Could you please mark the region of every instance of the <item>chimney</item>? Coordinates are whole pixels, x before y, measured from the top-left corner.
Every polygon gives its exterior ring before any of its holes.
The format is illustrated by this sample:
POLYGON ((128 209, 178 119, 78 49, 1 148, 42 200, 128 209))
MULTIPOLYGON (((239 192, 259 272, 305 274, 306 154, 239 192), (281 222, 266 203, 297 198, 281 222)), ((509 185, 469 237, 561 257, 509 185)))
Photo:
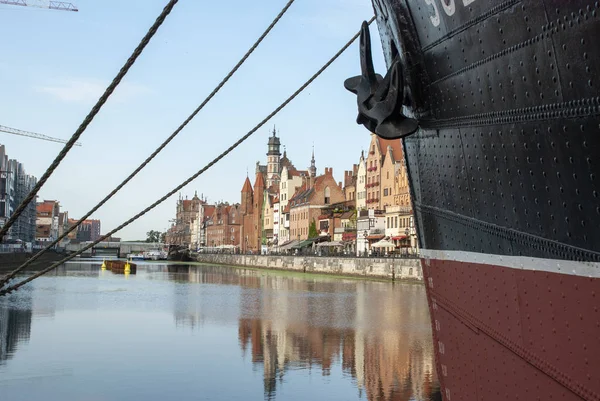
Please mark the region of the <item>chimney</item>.
POLYGON ((339 188, 342 189, 343 189, 342 183, 341 180, 338 184, 339 188))

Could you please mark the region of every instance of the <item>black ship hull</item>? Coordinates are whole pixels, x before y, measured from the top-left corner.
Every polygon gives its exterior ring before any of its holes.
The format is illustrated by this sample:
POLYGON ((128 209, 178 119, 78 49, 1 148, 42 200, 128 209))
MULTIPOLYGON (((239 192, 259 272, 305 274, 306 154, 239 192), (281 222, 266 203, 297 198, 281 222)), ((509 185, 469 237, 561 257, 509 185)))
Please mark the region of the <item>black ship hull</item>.
POLYGON ((385 79, 369 77, 368 42, 362 35, 363 87, 349 79, 346 86, 359 96, 359 121, 382 137, 402 137, 427 287, 436 348, 436 362, 445 400, 489 400, 523 399, 600 400, 600 136, 600 5, 595 1, 373 0, 389 73, 385 79), (398 106, 389 98, 397 92, 398 106))

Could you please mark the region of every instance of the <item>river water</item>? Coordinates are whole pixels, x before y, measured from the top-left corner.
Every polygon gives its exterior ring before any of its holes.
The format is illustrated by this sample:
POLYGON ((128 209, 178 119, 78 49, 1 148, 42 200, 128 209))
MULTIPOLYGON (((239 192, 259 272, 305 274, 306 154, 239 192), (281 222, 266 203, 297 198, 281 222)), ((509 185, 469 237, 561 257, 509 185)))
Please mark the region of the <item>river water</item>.
POLYGON ((144 400, 362 400, 441 400, 435 369, 431 330, 424 286, 273 272, 217 266, 147 263, 139 263, 137 274, 124 276, 101 270, 97 260, 67 264, 7 297, 0 298, 0 399, 4 401, 23 400, 65 401, 144 400))

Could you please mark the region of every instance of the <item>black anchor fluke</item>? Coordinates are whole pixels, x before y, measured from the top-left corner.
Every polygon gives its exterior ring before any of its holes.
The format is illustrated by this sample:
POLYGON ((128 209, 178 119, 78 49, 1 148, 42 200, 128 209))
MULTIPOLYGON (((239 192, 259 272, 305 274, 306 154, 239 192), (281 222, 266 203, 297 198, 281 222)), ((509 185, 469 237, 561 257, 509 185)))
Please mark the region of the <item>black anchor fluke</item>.
POLYGON ((360 43, 361 70, 362 75, 347 79, 344 83, 346 89, 357 95, 358 109, 357 123, 363 125, 370 131, 385 139, 397 139, 414 133, 418 128, 418 123, 415 119, 409 118, 402 114, 402 104, 404 85, 401 64, 397 55, 385 77, 375 73, 373 65, 369 27, 368 22, 363 22, 361 30, 360 43))

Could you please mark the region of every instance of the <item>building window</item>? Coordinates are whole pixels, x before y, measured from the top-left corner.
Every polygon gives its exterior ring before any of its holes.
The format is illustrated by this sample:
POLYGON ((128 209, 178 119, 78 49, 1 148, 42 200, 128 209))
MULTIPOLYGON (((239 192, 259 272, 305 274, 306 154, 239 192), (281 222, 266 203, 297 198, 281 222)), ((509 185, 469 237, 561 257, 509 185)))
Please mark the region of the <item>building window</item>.
POLYGON ((396 215, 395 220, 395 228, 398 228, 398 218, 396 215))
POLYGON ((384 196, 388 196, 388 188, 385 188, 384 191, 384 196))
POLYGON ((329 204, 330 202, 330 191, 329 187, 326 187, 324 192, 325 194, 324 198, 324 202, 325 204, 329 204))

